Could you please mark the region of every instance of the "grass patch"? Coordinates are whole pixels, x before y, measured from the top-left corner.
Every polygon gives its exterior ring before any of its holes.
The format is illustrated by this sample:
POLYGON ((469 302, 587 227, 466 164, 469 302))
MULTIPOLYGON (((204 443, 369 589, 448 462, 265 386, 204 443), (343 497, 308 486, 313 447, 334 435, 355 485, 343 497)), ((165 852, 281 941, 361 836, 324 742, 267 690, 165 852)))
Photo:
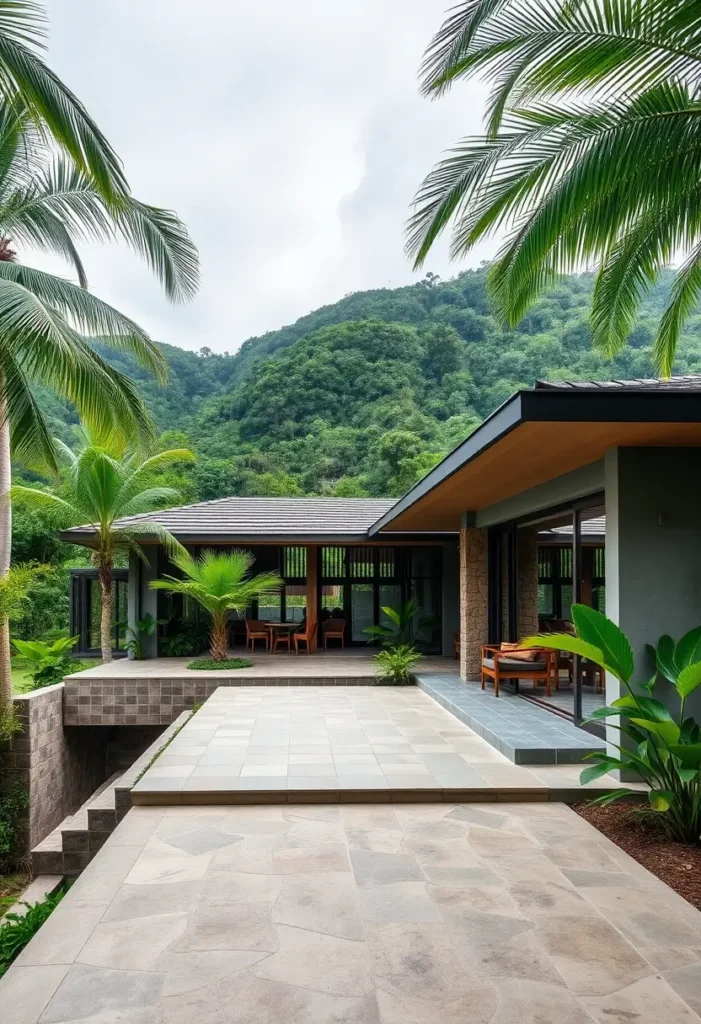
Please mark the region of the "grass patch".
POLYGON ((135 779, 134 785, 136 785, 146 773, 153 765, 172 742, 179 733, 191 719, 201 706, 203 702, 194 705, 190 715, 172 734, 166 742, 158 749, 135 779))
POLYGON ((204 658, 197 659, 189 663, 185 668, 195 670, 216 670, 239 669, 247 668, 253 666, 253 660, 246 658, 234 658, 221 661, 217 661, 213 659, 204 658))

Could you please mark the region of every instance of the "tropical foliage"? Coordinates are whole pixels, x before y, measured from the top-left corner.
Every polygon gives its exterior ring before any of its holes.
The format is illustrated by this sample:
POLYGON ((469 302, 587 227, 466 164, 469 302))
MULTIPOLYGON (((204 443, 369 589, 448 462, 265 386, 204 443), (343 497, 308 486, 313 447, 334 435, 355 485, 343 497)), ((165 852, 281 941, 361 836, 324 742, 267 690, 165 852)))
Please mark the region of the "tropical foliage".
POLYGON ((219 662, 226 660, 228 648, 227 623, 228 611, 235 611, 243 615, 252 602, 279 592, 283 582, 277 573, 267 572, 252 576, 250 571, 255 560, 250 552, 238 549, 224 552, 205 550, 196 559, 182 549, 172 557, 172 561, 185 577, 180 579, 170 575, 150 583, 150 588, 164 590, 172 594, 180 594, 193 600, 206 610, 211 616, 210 651, 213 660, 219 662))
MULTIPOLYGON (((539 646, 572 652, 601 666, 621 682, 626 692, 609 706, 598 709, 591 716, 590 721, 607 720, 620 734, 620 743, 608 744, 619 753, 598 752, 588 756, 596 763, 582 771, 581 782, 586 783, 615 770, 634 773, 649 785, 649 805, 659 813, 671 837, 689 844, 701 844, 701 727, 686 712, 687 700, 701 684, 701 627, 691 630, 676 643, 668 636, 661 637, 656 649, 651 648, 655 661, 652 677, 642 684, 634 685, 634 657, 629 641, 616 625, 600 613, 584 605, 573 605, 571 614, 577 634, 547 634, 523 639, 522 646, 539 646), (676 690, 679 706, 676 715, 652 695, 660 676, 670 681, 676 690)), ((595 802, 609 803, 631 794, 629 789, 621 788, 595 802)))
POLYGON ((12 645, 23 662, 28 667, 33 683, 33 689, 54 684, 60 682, 70 670, 74 660, 71 656, 71 652, 79 637, 73 637, 61 637, 51 642, 41 641, 29 641, 17 639, 12 639, 12 645))
POLYGON ((422 656, 411 644, 402 643, 385 648, 377 652, 374 656, 374 660, 377 667, 375 675, 378 683, 385 685, 410 685, 413 681, 412 669, 422 656))
POLYGON ((491 85, 484 135, 465 138, 427 176, 417 195, 408 231, 408 250, 421 266, 439 234, 452 224, 451 254, 459 258, 484 238, 497 233, 506 236, 490 276, 492 295, 500 313, 512 326, 518 323, 539 295, 561 275, 586 266, 599 266, 590 318, 594 343, 603 353, 616 354, 629 337, 641 299, 673 260, 682 260, 657 336, 654 354, 659 372, 670 374, 682 326, 701 296, 701 204, 697 170, 701 153, 701 107, 697 85, 701 58, 701 27, 696 0, 500 0, 464 0, 452 9, 427 51, 422 71, 425 94, 439 97, 457 83, 479 76, 491 85))
POLYGON ((21 914, 11 913, 7 914, 0 925, 0 977, 4 974, 53 911, 65 894, 67 887, 63 885, 57 893, 49 896, 44 900, 31 905, 24 903, 25 912, 21 914))
POLYGON ((183 550, 169 532, 157 523, 131 523, 117 524, 118 520, 150 512, 166 503, 175 504, 179 493, 172 488, 153 484, 154 475, 164 468, 192 460, 192 453, 186 449, 168 450, 144 458, 139 449, 128 447, 120 436, 103 437, 84 432, 83 446, 76 452, 61 442, 56 442, 58 456, 67 466, 59 493, 21 485, 11 488, 12 501, 30 508, 52 508, 62 525, 91 525, 97 533, 91 557, 97 570, 101 593, 101 650, 103 662, 112 659, 112 571, 117 553, 131 552, 147 562, 142 546, 144 540, 161 542, 172 555, 183 550))
POLYGON ((401 646, 412 647, 423 631, 432 621, 431 617, 421 615, 420 602, 415 598, 410 598, 397 609, 384 605, 381 610, 390 624, 382 624, 365 628, 363 632, 368 635, 370 643, 381 637, 383 647, 394 647, 401 646))

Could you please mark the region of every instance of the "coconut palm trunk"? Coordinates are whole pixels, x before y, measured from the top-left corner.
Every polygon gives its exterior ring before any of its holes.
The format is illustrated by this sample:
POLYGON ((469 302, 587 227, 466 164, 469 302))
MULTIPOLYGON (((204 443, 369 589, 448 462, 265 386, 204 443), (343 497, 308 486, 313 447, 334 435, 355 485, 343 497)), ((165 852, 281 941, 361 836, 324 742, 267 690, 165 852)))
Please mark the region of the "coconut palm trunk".
POLYGON ((213 660, 218 661, 222 661, 226 660, 228 652, 228 641, 227 620, 226 613, 222 614, 217 614, 213 615, 211 635, 210 638, 210 652, 213 660))
MULTIPOLYGON (((11 533, 12 517, 9 493, 11 483, 10 429, 4 392, 4 376, 0 368, 0 577, 6 577, 10 567, 11 557, 11 533)), ((0 618, 0 710, 12 701, 11 661, 10 648, 9 621, 3 614, 0 618)))
POLYGON ((97 567, 101 598, 100 638, 101 646, 101 656, 103 663, 110 662, 112 657, 112 562, 99 560, 97 567))

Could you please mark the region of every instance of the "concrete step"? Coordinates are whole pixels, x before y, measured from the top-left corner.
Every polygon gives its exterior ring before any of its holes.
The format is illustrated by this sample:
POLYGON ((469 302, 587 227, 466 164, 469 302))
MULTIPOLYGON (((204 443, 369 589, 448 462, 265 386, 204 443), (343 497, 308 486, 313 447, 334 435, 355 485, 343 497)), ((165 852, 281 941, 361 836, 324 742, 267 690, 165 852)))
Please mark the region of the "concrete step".
POLYGON ((134 763, 127 771, 113 775, 73 814, 64 819, 47 837, 32 850, 31 856, 33 873, 37 875, 58 875, 75 877, 81 873, 132 806, 131 791, 137 779, 155 757, 191 716, 191 711, 186 711, 181 714, 134 763))
POLYGON ((64 819, 47 837, 31 851, 32 867, 34 875, 60 874, 70 876, 78 875, 101 847, 116 826, 115 790, 120 778, 120 773, 115 773, 73 814, 64 819))

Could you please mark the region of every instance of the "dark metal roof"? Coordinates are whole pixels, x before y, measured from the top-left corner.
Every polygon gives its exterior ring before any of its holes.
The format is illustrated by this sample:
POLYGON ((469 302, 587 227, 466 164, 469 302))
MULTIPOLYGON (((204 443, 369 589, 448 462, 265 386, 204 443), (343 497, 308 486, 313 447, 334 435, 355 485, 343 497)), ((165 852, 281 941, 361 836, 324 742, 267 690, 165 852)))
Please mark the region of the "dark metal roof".
MULTIPOLYGON (((229 497, 126 518, 118 521, 118 525, 135 525, 144 522, 159 523, 180 539, 200 540, 229 539, 365 539, 370 526, 394 505, 394 499, 229 497)), ((87 525, 65 530, 61 537, 72 541, 88 540, 94 533, 93 526, 87 525)))
POLYGON ((534 390, 585 391, 610 391, 614 390, 655 391, 701 390, 701 375, 684 375, 665 379, 661 378, 645 378, 625 380, 590 381, 536 381, 534 390))
MULTIPOLYGON (((642 379, 627 381, 565 381, 557 382, 537 381, 534 388, 518 391, 487 417, 466 440, 459 445, 401 497, 370 529, 371 536, 388 527, 395 519, 464 466, 523 423, 529 422, 701 423, 701 375, 689 375, 665 379, 642 379)), ((470 497, 465 494, 465 506, 469 509, 470 497)))

